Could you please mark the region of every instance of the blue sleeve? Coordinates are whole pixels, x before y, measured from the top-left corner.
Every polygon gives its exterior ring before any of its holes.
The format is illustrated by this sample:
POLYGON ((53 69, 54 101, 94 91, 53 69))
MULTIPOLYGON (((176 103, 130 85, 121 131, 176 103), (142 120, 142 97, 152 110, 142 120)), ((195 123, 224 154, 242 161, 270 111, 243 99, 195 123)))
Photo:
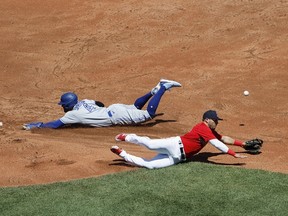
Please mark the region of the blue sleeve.
POLYGON ((51 128, 55 129, 61 127, 65 125, 60 119, 57 120, 45 123, 44 122, 41 126, 41 128, 51 128))

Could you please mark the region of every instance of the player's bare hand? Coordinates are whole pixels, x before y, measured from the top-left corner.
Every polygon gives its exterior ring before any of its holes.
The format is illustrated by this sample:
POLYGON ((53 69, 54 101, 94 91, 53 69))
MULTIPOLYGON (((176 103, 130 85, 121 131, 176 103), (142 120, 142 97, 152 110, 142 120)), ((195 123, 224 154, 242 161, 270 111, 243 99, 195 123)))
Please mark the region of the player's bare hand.
POLYGON ((237 158, 247 158, 247 156, 239 154, 236 153, 234 157, 237 158))

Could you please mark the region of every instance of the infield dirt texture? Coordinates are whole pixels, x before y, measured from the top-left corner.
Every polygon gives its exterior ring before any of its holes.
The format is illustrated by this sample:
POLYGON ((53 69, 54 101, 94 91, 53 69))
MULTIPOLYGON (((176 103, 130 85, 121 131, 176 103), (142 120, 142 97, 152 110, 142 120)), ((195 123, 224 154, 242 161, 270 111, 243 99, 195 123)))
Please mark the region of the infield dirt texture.
MULTIPOLYGON (((264 140, 264 146, 260 155, 250 155, 245 159, 236 159, 228 155, 218 154, 218 150, 208 145, 202 151, 196 160, 223 165, 288 173, 288 96, 288 1, 252 0, 235 1, 231 0, 203 1, 147 0, 143 1, 127 0, 123 1, 107 0, 52 0, 48 1, 34 0, 1 0, 0 11, 0 107, 0 121, 4 122, 0 130, 0 186, 11 186, 44 183, 89 177, 137 169, 126 165, 110 151, 110 146, 115 145, 114 136, 121 132, 132 133, 154 137, 167 137, 184 134, 200 121, 203 112, 209 109, 215 109, 224 120, 218 126, 219 132, 241 140, 246 140, 258 137, 264 140), (21 130, 21 125, 26 122, 55 120, 63 116, 62 108, 57 105, 62 92, 75 91, 81 100, 85 98, 99 100, 108 105, 115 103, 133 104, 134 100, 155 86, 160 78, 174 79, 182 83, 183 88, 175 88, 165 94, 158 109, 158 113, 165 113, 142 126, 134 127, 89 128, 73 128, 57 130, 48 129, 28 131, 21 130), (250 91, 250 96, 243 96, 244 89, 250 91)), ((129 152, 140 156, 153 157, 153 153, 144 148, 124 143, 119 145, 129 152)), ((242 149, 232 147, 236 152, 242 149)))

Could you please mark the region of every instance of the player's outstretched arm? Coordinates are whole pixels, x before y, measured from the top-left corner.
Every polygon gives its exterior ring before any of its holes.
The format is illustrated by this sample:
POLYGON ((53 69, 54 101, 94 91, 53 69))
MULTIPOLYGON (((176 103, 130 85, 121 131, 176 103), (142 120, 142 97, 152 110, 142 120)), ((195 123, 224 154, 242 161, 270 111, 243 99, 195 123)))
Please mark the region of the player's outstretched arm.
POLYGON ((236 140, 228 136, 222 136, 221 141, 226 144, 230 145, 234 145, 244 147, 242 146, 246 143, 238 140, 236 140))
POLYGON ((44 128, 51 128, 56 129, 61 127, 65 125, 60 119, 46 123, 43 123, 41 127, 44 128))
POLYGON ((23 125, 23 129, 28 130, 30 130, 34 128, 52 128, 54 129, 59 128, 65 125, 60 119, 57 120, 45 123, 41 122, 37 122, 27 123, 23 125))
POLYGON ((243 141, 233 139, 230 137, 226 136, 222 136, 221 141, 226 144, 232 145, 239 146, 245 149, 248 153, 253 154, 257 154, 261 153, 261 149, 264 141, 261 139, 257 138, 246 141, 243 142, 243 141))
POLYGON ((213 139, 208 141, 212 144, 210 145, 212 145, 222 152, 225 153, 226 153, 236 158, 244 158, 248 157, 237 153, 236 153, 232 150, 227 147, 224 143, 217 139, 213 139))

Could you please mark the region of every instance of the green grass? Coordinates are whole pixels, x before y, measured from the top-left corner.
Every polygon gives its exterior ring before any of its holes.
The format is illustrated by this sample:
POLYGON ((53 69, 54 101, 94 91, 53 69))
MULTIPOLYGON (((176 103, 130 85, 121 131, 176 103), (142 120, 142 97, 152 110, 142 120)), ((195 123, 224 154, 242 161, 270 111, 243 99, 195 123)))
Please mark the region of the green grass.
POLYGON ((139 170, 100 177, 54 184, 12 188, 0 188, 0 215, 30 215, 82 215, 114 215, 186 215, 234 215, 262 215, 287 215, 288 209, 288 178, 285 174, 220 166, 194 162, 162 169, 154 170, 139 169, 139 170))

